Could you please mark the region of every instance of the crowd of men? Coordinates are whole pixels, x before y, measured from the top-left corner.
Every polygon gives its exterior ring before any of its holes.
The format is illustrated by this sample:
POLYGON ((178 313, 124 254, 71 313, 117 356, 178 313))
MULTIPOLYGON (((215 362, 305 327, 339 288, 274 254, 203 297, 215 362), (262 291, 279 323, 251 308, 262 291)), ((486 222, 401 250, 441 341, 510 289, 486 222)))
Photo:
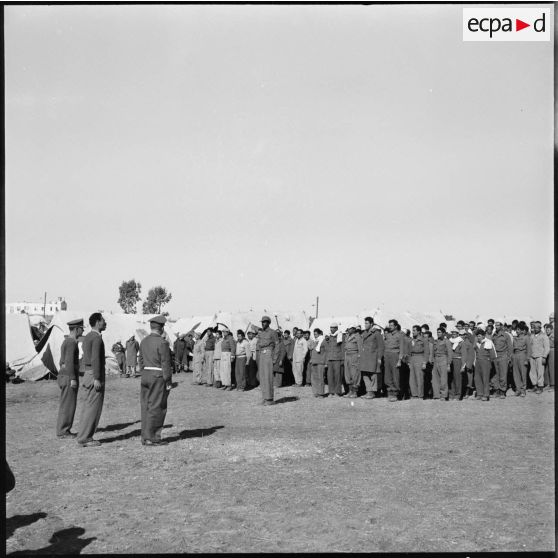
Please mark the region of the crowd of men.
MULTIPOLYGON (((147 446, 166 445, 161 436, 166 413, 168 393, 172 386, 172 374, 192 370, 194 384, 229 391, 244 391, 260 387, 262 405, 274 404, 274 389, 285 385, 310 386, 315 398, 340 397, 373 399, 386 395, 391 403, 407 399, 462 400, 466 398, 483 401, 506 398, 511 387, 515 396, 524 397, 529 390, 535 394, 554 389, 554 314, 550 314, 549 323, 513 321, 510 325, 502 320, 488 320, 486 326, 482 323, 457 321, 455 329, 448 331, 445 323, 439 323, 434 336, 428 324, 416 325, 404 331, 395 319, 384 328, 376 324, 371 316, 364 319, 364 327, 354 323, 341 332, 338 323, 332 323, 327 334, 317 327, 311 331, 294 328, 292 332, 272 329, 270 316, 262 316, 261 327, 233 333, 223 324, 199 332, 193 331, 178 335, 172 349, 164 336, 165 316, 158 316, 150 320, 151 333, 139 343, 132 336, 126 343, 126 348, 114 348, 123 377, 141 377, 140 401, 141 405, 142 443, 147 446)), ((61 392, 57 429, 58 438, 76 437, 82 448, 101 445, 93 437, 102 411, 105 381, 105 353, 101 335, 107 325, 101 314, 95 313, 88 318, 92 330, 83 339, 83 374, 82 389, 86 392, 78 434, 71 432, 77 402, 79 355, 77 340, 83 335, 83 320, 69 321, 70 334, 63 342, 58 380, 61 392)))

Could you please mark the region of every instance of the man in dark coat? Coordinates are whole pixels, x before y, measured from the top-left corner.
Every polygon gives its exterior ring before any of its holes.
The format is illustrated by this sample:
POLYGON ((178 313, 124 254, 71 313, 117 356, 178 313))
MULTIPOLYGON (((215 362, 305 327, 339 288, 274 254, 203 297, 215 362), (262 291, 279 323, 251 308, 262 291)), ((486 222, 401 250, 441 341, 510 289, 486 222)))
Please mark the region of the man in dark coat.
POLYGON ((360 356, 360 369, 363 377, 366 390, 365 399, 373 399, 379 389, 379 377, 381 364, 384 352, 384 342, 383 337, 379 329, 374 326, 374 321, 372 317, 365 317, 365 330, 362 335, 362 348, 360 356))

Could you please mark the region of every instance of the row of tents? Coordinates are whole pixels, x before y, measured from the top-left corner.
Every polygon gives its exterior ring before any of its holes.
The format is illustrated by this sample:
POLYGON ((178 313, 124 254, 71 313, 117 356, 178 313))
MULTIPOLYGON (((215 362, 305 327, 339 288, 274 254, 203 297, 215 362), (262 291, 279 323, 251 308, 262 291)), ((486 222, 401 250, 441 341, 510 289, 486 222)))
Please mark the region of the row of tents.
MULTIPOLYGON (((319 328, 327 333, 332 322, 336 322, 342 332, 352 325, 363 325, 365 317, 370 316, 381 326, 385 326, 390 319, 397 319, 403 329, 409 329, 414 325, 427 323, 433 331, 441 322, 445 322, 451 328, 455 326, 455 321, 448 321, 441 312, 398 312, 388 311, 382 308, 377 308, 372 310, 365 310, 355 315, 322 317, 315 319, 310 318, 305 312, 274 312, 265 310, 230 313, 231 312, 219 312, 209 315, 181 318, 173 322, 168 322, 165 330, 167 339, 172 345, 178 336, 194 331, 201 333, 209 327, 228 328, 234 333, 238 330, 246 331, 259 327, 262 315, 269 315, 272 320, 272 327, 292 331, 295 326, 305 330, 319 328)), ((32 326, 26 314, 6 314, 6 357, 7 365, 14 370, 17 377, 23 380, 35 381, 49 376, 56 377, 59 365, 61 345, 69 332, 67 322, 82 317, 86 323, 90 313, 62 311, 55 314, 46 332, 37 344, 33 341, 32 326)), ((118 366, 112 352, 112 346, 119 341, 123 344, 134 335, 139 342, 150 332, 149 319, 154 315, 134 314, 116 314, 104 313, 108 328, 103 334, 107 358, 107 373, 118 373, 118 366)), ((484 318, 476 315, 475 320, 485 322, 484 318)), ((502 316, 495 316, 496 319, 507 319, 502 316)), ((90 329, 87 324, 85 331, 86 335, 90 329)), ((532 318, 522 318, 528 321, 532 318)))

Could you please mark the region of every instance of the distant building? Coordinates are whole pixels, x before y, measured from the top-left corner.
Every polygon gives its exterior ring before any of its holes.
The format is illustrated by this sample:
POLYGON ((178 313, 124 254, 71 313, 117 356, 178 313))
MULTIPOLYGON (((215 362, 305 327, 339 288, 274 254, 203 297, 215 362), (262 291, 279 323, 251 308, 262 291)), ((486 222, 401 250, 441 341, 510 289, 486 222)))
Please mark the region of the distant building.
POLYGON ((67 310, 67 304, 63 297, 59 297, 55 300, 51 300, 44 305, 44 302, 14 302, 6 303, 6 313, 26 313, 31 315, 36 314, 43 314, 43 312, 47 315, 54 315, 57 311, 67 310))

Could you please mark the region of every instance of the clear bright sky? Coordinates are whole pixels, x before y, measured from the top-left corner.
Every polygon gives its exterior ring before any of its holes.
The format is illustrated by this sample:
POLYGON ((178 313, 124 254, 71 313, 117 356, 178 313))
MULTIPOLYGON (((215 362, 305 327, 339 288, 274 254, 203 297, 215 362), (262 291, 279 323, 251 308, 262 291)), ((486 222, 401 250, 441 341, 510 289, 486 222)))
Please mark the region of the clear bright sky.
POLYGON ((160 283, 174 294, 168 309, 173 317, 260 308, 310 311, 316 295, 320 295, 320 315, 345 315, 380 305, 402 311, 443 311, 468 320, 478 314, 526 314, 545 319, 553 306, 553 43, 549 42, 462 42, 462 7, 457 5, 377 6, 11 6, 5 6, 6 196, 6 295, 8 302, 65 296, 70 310, 117 310, 118 286, 125 279, 136 278, 147 289, 160 283))

